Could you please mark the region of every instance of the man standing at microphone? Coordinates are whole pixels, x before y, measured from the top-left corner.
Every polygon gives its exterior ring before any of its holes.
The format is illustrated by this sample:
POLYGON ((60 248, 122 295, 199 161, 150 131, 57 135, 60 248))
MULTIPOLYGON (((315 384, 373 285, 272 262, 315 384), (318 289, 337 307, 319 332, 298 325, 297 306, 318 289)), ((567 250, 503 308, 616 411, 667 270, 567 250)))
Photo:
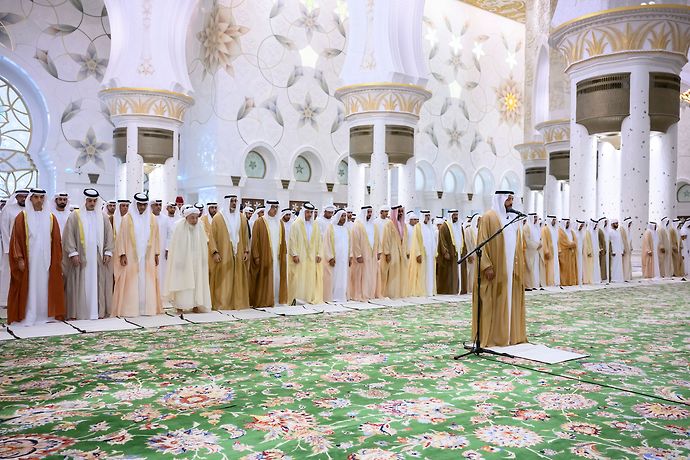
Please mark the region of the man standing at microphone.
MULTIPOLYGON (((478 323, 480 331, 480 347, 507 346, 527 342, 525 319, 523 274, 525 265, 525 249, 520 222, 516 221, 509 225, 499 234, 484 246, 480 264, 477 268, 481 273, 481 292, 474 285, 472 303, 472 339, 476 340, 478 323), (481 297, 481 317, 478 316, 478 305, 481 297)), ((496 191, 492 208, 483 214, 478 232, 477 245, 481 244, 518 216, 523 214, 512 209, 514 195, 513 191, 496 191)))

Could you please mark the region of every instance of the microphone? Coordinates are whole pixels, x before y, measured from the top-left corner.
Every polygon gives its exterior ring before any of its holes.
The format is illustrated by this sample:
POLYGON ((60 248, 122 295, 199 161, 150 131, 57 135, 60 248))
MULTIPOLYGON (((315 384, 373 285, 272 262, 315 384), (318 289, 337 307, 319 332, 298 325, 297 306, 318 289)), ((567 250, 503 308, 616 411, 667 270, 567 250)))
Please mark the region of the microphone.
POLYGON ((515 214, 521 217, 528 217, 527 215, 513 208, 510 208, 505 211, 508 213, 510 213, 515 214))

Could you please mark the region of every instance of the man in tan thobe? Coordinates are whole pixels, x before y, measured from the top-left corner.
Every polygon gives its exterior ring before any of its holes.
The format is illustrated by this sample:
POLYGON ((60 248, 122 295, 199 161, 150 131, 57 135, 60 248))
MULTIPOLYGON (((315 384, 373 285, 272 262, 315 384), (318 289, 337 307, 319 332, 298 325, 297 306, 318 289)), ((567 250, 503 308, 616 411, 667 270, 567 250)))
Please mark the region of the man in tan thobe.
POLYGON ((387 297, 392 299, 404 297, 408 294, 409 288, 407 285, 409 250, 407 240, 407 229, 405 223, 405 211, 401 204, 391 208, 391 219, 387 220, 383 228, 381 267, 382 291, 383 297, 387 297))
POLYGON ((546 223, 542 229, 541 236, 542 252, 541 256, 543 261, 543 267, 539 267, 543 275, 543 281, 542 286, 559 286, 561 282, 559 274, 558 244, 557 219, 555 215, 548 215, 546 223))
POLYGON ((657 226, 656 222, 649 222, 642 239, 642 267, 643 277, 648 279, 660 277, 659 260, 660 239, 657 230, 657 226))
POLYGON ((671 277, 673 273, 672 268, 672 263, 671 246, 668 233, 669 221, 668 216, 661 219, 661 225, 657 227, 657 232, 659 240, 658 256, 660 276, 663 278, 666 277, 671 277))
POLYGON ((624 219, 623 224, 620 228, 620 232, 623 244, 624 251, 623 254, 623 278, 626 283, 632 280, 632 235, 630 232, 632 224, 632 217, 628 217, 624 219))
POLYGON ((558 230, 558 253, 560 280, 560 286, 572 286, 577 285, 577 244, 574 233, 571 228, 569 219, 561 219, 561 224, 558 230))
POLYGON ((668 228, 669 240, 671 248, 672 272, 674 277, 682 277, 683 273, 682 260, 680 252, 680 239, 677 227, 679 219, 674 219, 673 224, 668 228))
POLYGON ((238 196, 230 194, 225 196, 221 211, 213 217, 211 226, 219 261, 208 261, 211 266, 210 274, 210 288, 213 308, 217 310, 231 310, 249 308, 249 280, 248 263, 250 247, 247 223, 245 215, 238 210, 238 196))
POLYGON ((437 281, 436 285, 438 294, 457 295, 460 289, 459 264, 462 243, 453 228, 453 224, 458 222, 459 213, 457 209, 450 209, 448 217, 439 228, 437 252, 437 268, 436 275, 437 281))
POLYGON ((107 216, 100 211, 99 194, 97 190, 88 188, 83 191, 85 198, 82 208, 73 212, 67 220, 62 238, 63 260, 63 270, 67 303, 67 317, 71 319, 84 320, 93 320, 105 317, 111 311, 113 288, 113 268, 111 259, 114 249, 113 229, 107 216))
POLYGON ((116 237, 115 250, 115 284, 111 317, 131 317, 145 315, 154 315, 163 313, 162 307, 158 274, 159 253, 160 249, 157 221, 150 213, 148 195, 141 193, 134 194, 135 207, 123 217, 116 237))
POLYGON ((525 286, 527 290, 534 290, 538 288, 540 283, 539 276, 539 251, 541 247, 541 231, 538 224, 538 217, 536 213, 530 213, 525 221, 523 225, 523 235, 526 246, 525 281, 525 286))
POLYGON ((380 257, 380 238, 378 229, 373 221, 373 211, 371 206, 364 206, 357 217, 352 232, 352 246, 351 251, 354 260, 350 272, 352 280, 351 299, 359 301, 366 301, 376 297, 378 274, 378 261, 380 257))
MULTIPOLYGON (((524 294, 524 244, 520 223, 510 224, 498 235, 484 246, 479 268, 481 275, 481 291, 474 289, 472 299, 472 337, 474 341, 478 334, 480 347, 505 346, 527 342, 525 319, 524 294), (478 309, 480 295, 482 305, 481 316, 478 309)), ((502 227, 513 219, 513 215, 508 213, 512 206, 514 194, 508 191, 497 191, 494 196, 492 209, 483 214, 479 228, 478 241, 486 241, 502 227)))

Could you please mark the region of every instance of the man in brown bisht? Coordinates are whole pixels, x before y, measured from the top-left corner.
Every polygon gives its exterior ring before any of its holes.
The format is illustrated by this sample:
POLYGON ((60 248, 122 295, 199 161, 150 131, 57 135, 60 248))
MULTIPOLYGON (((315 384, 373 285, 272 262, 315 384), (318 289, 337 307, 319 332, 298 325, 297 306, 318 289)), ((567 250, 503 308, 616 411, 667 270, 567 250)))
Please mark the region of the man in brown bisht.
MULTIPOLYGON (((481 291, 474 285, 472 301, 472 338, 476 338, 479 319, 480 347, 505 346, 527 342, 525 319, 523 274, 524 276, 525 249, 520 222, 514 222, 484 246, 481 261, 478 267, 481 273, 481 291), (478 317, 478 303, 481 296, 482 305, 481 318, 478 317)), ((513 215, 507 212, 512 206, 514 194, 509 191, 497 191, 493 200, 493 208, 485 213, 482 217, 477 240, 478 244, 487 240, 502 227, 513 219, 513 215)))
POLYGON ((212 220, 212 234, 218 253, 219 262, 210 261, 211 269, 210 286, 213 309, 241 309, 249 307, 249 275, 248 271, 249 245, 249 239, 247 223, 244 213, 238 210, 238 200, 236 195, 226 195, 220 212, 215 214, 212 220))
POLYGON ((350 273, 351 279, 351 289, 350 296, 353 300, 366 301, 376 297, 378 274, 378 261, 380 257, 380 238, 378 229, 374 222, 372 206, 363 206, 352 229, 352 242, 351 249, 353 260, 350 273))
POLYGON ((605 218, 600 218, 597 225, 599 254, 600 274, 602 283, 608 283, 609 279, 608 262, 608 238, 606 234, 608 233, 608 220, 605 218))
POLYGON ((683 262, 680 250, 681 249, 680 242, 681 242, 679 234, 677 227, 681 219, 674 219, 672 224, 668 230, 671 247, 672 264, 673 274, 674 277, 683 277, 684 268, 683 267, 683 262))
POLYGON ((629 232, 632 224, 632 220, 631 216, 624 219, 623 224, 620 228, 620 232, 623 244, 623 250, 624 250, 622 258, 623 262, 623 277, 625 282, 632 280, 632 265, 631 261, 632 257, 632 236, 629 232))
POLYGON ((8 323, 16 323, 20 326, 31 326, 48 322, 52 320, 63 320, 65 313, 64 290, 62 271, 62 250, 59 223, 45 205, 45 190, 32 188, 27 197, 28 202, 24 210, 17 215, 10 238, 9 261, 11 276, 8 299, 8 323))
POLYGON ((460 278, 458 272, 459 268, 458 261, 462 245, 462 241, 458 241, 458 237, 452 225, 458 221, 458 209, 450 209, 449 216, 439 228, 439 234, 437 254, 437 290, 438 294, 457 295, 460 289, 460 278))
POLYGON ((661 219, 661 223, 657 228, 657 232, 659 240, 658 259, 660 275, 663 278, 672 276, 671 246, 668 233, 669 221, 668 217, 664 217, 661 219))
POLYGON ((561 286, 573 286, 578 284, 577 249, 577 243, 576 238, 570 224, 570 219, 562 219, 558 231, 558 253, 560 280, 561 286))
POLYGON ((267 214, 257 218, 251 230, 252 240, 250 254, 250 304, 254 307, 271 307, 277 304, 287 304, 287 247, 286 243, 284 225, 278 214, 278 201, 269 200, 265 203, 269 208, 267 214))
POLYGON ((113 268, 111 260, 114 249, 113 229, 107 216, 100 211, 99 194, 97 190, 89 188, 84 190, 85 201, 81 209, 76 210, 68 217, 63 234, 62 246, 63 250, 63 269, 65 281, 65 291, 68 302, 68 319, 93 320, 105 317, 111 308, 113 289, 113 268))

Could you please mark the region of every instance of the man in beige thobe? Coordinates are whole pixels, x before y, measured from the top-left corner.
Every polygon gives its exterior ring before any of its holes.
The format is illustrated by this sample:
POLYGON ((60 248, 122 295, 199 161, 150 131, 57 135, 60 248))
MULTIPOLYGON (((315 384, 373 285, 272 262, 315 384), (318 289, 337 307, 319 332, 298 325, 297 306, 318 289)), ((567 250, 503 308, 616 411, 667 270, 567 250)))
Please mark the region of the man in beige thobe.
POLYGON ((351 299, 359 301, 366 301, 376 296, 379 269, 378 261, 380 257, 380 238, 378 229, 374 223, 372 206, 363 206, 352 229, 352 245, 351 249, 353 260, 351 270, 351 299))
POLYGON ((163 313, 162 307, 158 274, 159 253, 160 249, 158 228, 156 220, 150 213, 148 195, 138 192, 134 197, 136 206, 122 218, 120 229, 116 237, 115 250, 115 286, 111 316, 128 317, 144 315, 154 315, 163 313))
POLYGON ((408 266, 409 252, 407 240, 407 230, 404 219, 405 217, 405 211, 402 205, 391 207, 391 219, 387 220, 383 228, 382 247, 382 256, 380 261, 381 269, 382 291, 383 297, 387 297, 393 299, 403 297, 407 295, 409 289, 407 285, 408 266))
POLYGON ((111 260, 114 248, 113 230, 107 216, 100 211, 99 194, 97 190, 89 188, 84 190, 85 201, 81 209, 74 211, 66 221, 62 238, 63 260, 63 271, 65 286, 67 317, 71 319, 84 320, 93 320, 105 317, 111 311, 113 288, 113 268, 111 260))
POLYGON ((323 302, 323 269, 321 264, 323 252, 323 241, 318 224, 314 222, 315 207, 310 203, 304 203, 299 216, 291 227, 288 248, 289 252, 288 265, 288 302, 298 301, 316 304, 323 302))

